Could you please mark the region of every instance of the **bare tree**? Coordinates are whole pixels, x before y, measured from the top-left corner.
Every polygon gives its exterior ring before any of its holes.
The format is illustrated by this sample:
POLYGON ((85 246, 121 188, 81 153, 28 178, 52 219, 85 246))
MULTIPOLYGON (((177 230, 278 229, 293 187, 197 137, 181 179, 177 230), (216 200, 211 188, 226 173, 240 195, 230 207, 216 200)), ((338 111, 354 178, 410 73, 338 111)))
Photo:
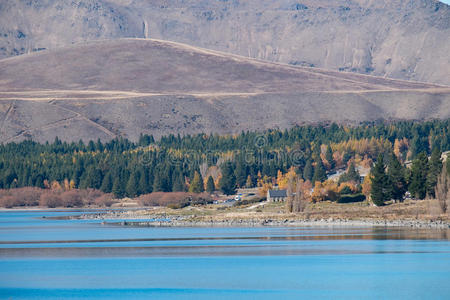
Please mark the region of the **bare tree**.
POLYGON ((286 190, 287 195, 286 204, 286 212, 289 213, 293 212, 293 208, 294 196, 293 192, 294 188, 294 183, 292 178, 290 179, 289 180, 287 186, 287 192, 286 190))
POLYGON ((437 184, 435 188, 436 201, 437 201, 440 212, 444 214, 445 213, 449 211, 450 201, 450 179, 446 168, 446 164, 444 162, 443 167, 441 173, 438 178, 437 184))
POLYGON ((299 179, 296 184, 296 192, 294 196, 292 208, 293 210, 293 212, 303 212, 306 207, 307 201, 307 200, 303 192, 303 180, 299 179))

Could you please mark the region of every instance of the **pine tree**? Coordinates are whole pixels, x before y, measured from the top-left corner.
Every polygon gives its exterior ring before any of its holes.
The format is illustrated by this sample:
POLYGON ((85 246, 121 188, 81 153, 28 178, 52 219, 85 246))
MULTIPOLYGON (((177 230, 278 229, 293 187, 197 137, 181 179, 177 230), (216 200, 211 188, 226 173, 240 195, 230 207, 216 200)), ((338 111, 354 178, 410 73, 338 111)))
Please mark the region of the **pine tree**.
POLYGON ((336 167, 336 163, 333 157, 333 153, 332 149, 330 145, 328 145, 327 148, 325 156, 325 158, 327 161, 330 167, 330 170, 332 170, 336 167))
POLYGON ((167 192, 171 191, 172 187, 171 183, 169 183, 168 173, 169 173, 165 166, 161 166, 163 167, 157 168, 154 172, 154 176, 152 192, 167 192))
POLYGON ((376 162, 371 171, 371 198, 373 202, 376 206, 380 206, 384 205, 384 201, 386 200, 386 190, 387 180, 385 172, 385 167, 382 154, 380 154, 376 162))
POLYGON ((206 189, 207 192, 211 194, 212 193, 214 192, 216 188, 215 187, 214 180, 212 176, 209 176, 207 180, 206 189))
POLYGON ((195 171, 194 176, 190 184, 189 188, 189 192, 194 193, 200 193, 204 191, 204 185, 203 180, 199 172, 195 171))
POLYGON ((185 180, 183 175, 180 170, 178 170, 173 173, 172 186, 172 191, 175 192, 184 192, 186 189, 185 184, 185 180))
POLYGON ((102 143, 101 142, 100 138, 98 138, 96 143, 95 148, 98 150, 96 151, 103 152, 104 148, 102 143))
POLYGON ((130 175, 126 186, 126 193, 128 197, 134 197, 138 195, 138 176, 136 171, 132 171, 130 175))
POLYGON ((118 198, 123 198, 125 194, 124 186, 122 182, 120 177, 118 176, 116 176, 113 183, 112 189, 112 193, 118 198))
POLYGON ((41 188, 45 188, 44 181, 44 177, 42 175, 38 175, 36 178, 35 183, 34 181, 34 186, 41 188))
POLYGON ((419 135, 420 134, 416 132, 410 142, 410 150, 412 154, 412 157, 414 157, 418 155, 423 152, 427 153, 426 152, 428 148, 428 142, 426 137, 423 137, 419 135))
POLYGON ((430 159, 428 162, 428 172, 427 176, 426 183, 427 194, 434 198, 435 196, 435 188, 438 180, 439 174, 440 174, 442 169, 441 152, 438 148, 435 148, 432 152, 430 159))
POLYGON ((247 171, 245 166, 243 163, 239 162, 236 165, 235 171, 236 183, 239 187, 244 187, 246 182, 247 175, 247 171))
POLYGON ((350 181, 355 181, 353 182, 359 183, 361 179, 360 173, 358 171, 355 166, 354 162, 351 162, 349 167, 347 171, 347 175, 350 181))
POLYGON ((140 176, 139 177, 138 190, 138 194, 146 194, 151 192, 151 190, 149 180, 149 176, 148 172, 145 168, 141 168, 139 172, 140 176))
POLYGON ((321 182, 325 181, 327 178, 326 172, 321 159, 319 157, 314 168, 314 172, 313 181, 314 182, 318 181, 321 182))
POLYGON ((113 181, 112 175, 111 172, 108 172, 103 179, 102 184, 100 189, 105 193, 109 193, 112 191, 113 181))
POLYGON ((352 181, 356 183, 360 183, 360 178, 361 180, 360 174, 357 170, 353 161, 352 161, 349 166, 346 173, 342 174, 339 178, 339 183, 346 182, 350 182, 352 181))
POLYGON ((343 156, 343 163, 346 164, 347 164, 348 161, 352 158, 352 154, 346 151, 345 152, 343 156))
POLYGON ((428 170, 428 159, 426 153, 422 152, 417 157, 412 163, 409 188, 410 193, 416 198, 420 199, 424 199, 426 195, 426 182, 428 170))
POLYGON ((236 179, 234 175, 233 168, 232 164, 229 162, 227 162, 222 165, 222 176, 219 182, 219 185, 222 192, 227 195, 231 195, 235 193, 236 185, 236 179))
POLYGON ((91 188, 98 189, 101 187, 103 179, 101 171, 92 165, 87 170, 85 174, 84 173, 81 181, 80 184, 81 189, 82 188, 91 188))
POLYGON ((405 193, 407 189, 407 185, 406 183, 404 170, 401 164, 396 155, 392 153, 391 155, 387 173, 389 185, 388 193, 390 197, 396 201, 402 201, 405 193))

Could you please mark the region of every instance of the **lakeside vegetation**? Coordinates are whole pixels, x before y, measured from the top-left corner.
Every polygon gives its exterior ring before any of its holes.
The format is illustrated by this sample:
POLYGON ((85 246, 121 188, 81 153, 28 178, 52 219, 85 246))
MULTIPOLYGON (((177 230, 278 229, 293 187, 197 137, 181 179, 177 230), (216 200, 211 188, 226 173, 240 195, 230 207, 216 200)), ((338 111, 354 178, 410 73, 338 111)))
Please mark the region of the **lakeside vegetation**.
MULTIPOLYGON (((405 192, 409 191, 412 197, 418 199, 444 197, 443 210, 447 209, 448 174, 442 171, 441 153, 450 150, 450 120, 421 122, 369 123, 354 127, 336 125, 298 126, 288 130, 270 130, 263 132, 243 132, 239 134, 222 136, 201 134, 184 136, 174 135, 165 136, 156 141, 152 136, 142 135, 137 143, 121 138, 107 142, 67 143, 57 139, 52 143, 41 144, 31 141, 0 145, 0 188, 4 189, 0 195, 0 206, 10 206, 15 203, 22 206, 45 205, 45 200, 16 203, 14 189, 28 187, 38 187, 47 198, 50 192, 61 199, 62 206, 78 206, 96 202, 106 205, 111 205, 107 198, 138 197, 148 199, 147 203, 156 203, 155 193, 175 192, 181 200, 175 206, 199 193, 212 194, 216 189, 227 195, 234 194, 237 188, 259 187, 263 198, 266 190, 275 186, 288 189, 293 195, 288 203, 288 211, 300 211, 305 205, 299 202, 319 202, 328 200, 342 203, 360 201, 367 197, 380 206, 390 200, 403 201, 405 192), (88 201, 80 200, 75 191, 94 190, 97 196, 88 201), (371 170, 370 174, 360 183, 360 170, 371 170), (338 171, 346 171, 336 180, 329 179, 338 171)), ((211 200, 206 196, 199 202, 211 200)))

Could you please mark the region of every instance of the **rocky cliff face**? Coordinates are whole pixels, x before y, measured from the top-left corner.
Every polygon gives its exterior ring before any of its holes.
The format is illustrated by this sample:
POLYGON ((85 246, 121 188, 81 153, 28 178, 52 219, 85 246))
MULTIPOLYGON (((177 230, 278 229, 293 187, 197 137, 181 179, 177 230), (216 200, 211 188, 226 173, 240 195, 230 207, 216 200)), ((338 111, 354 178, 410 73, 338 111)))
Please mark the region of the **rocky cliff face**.
POLYGON ((0 58, 46 49, 52 49, 85 41, 126 37, 153 38, 176 41, 254 58, 303 66, 308 66, 450 85, 450 7, 435 0, 221 0, 214 1, 200 0, 97 0, 74 1, 70 0, 2 0, 0 4, 0 58))

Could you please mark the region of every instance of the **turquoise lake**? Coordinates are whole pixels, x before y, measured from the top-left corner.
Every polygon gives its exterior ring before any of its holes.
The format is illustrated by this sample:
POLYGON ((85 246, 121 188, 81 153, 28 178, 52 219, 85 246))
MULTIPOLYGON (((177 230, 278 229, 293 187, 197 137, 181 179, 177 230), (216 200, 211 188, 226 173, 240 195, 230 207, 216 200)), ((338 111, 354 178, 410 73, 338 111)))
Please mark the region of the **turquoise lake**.
POLYGON ((337 227, 243 228, 156 228, 104 225, 98 220, 58 220, 51 217, 81 214, 76 211, 0 211, 0 299, 61 299, 65 298, 128 299, 450 299, 450 230, 435 230, 375 227, 371 228, 337 227))

